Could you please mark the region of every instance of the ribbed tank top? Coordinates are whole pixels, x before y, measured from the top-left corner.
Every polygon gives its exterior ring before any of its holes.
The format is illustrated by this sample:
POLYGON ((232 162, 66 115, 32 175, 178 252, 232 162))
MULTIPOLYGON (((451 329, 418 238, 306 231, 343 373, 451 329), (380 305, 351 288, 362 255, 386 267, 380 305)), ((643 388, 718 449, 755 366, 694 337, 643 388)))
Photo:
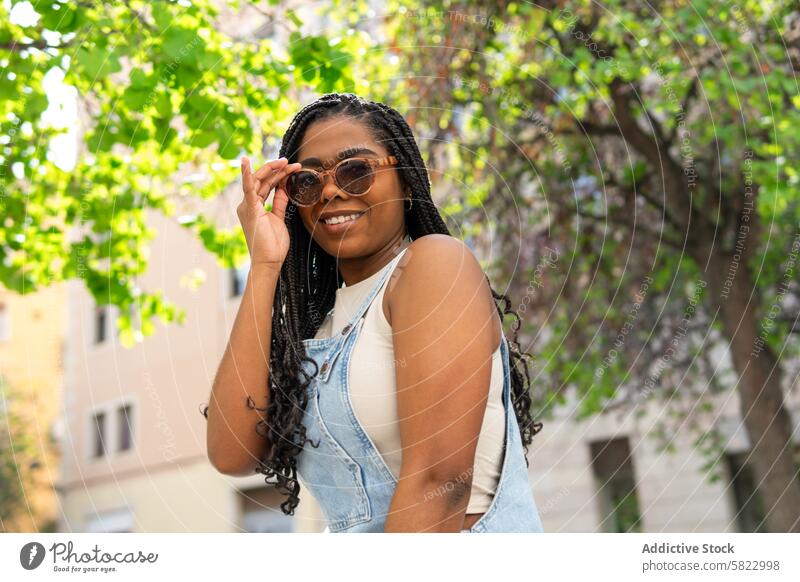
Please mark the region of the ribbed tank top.
MULTIPOLYGON (((349 390, 355 414, 395 477, 399 476, 402 460, 402 449, 397 408, 395 366, 404 364, 395 361, 391 327, 383 311, 383 298, 390 274, 367 310, 365 320, 353 349, 349 375, 349 390)), ((476 450, 471 494, 466 513, 482 513, 489 509, 501 471, 505 429, 505 413, 502 401, 503 369, 501 350, 499 345, 493 354, 489 395, 476 450)), ((350 286, 344 285, 337 290, 333 310, 322 323, 314 338, 329 337, 343 328, 361 304, 369 291, 390 264, 366 279, 350 286)))

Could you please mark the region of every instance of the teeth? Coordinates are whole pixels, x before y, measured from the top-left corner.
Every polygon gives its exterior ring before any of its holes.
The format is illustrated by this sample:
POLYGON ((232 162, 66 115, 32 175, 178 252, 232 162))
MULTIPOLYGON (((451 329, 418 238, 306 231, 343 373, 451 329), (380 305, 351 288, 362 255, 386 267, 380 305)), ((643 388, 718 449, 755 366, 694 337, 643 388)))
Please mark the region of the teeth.
POLYGON ((356 219, 360 214, 353 214, 351 215, 339 216, 330 218, 323 221, 326 224, 332 225, 333 224, 337 224, 345 222, 356 219))

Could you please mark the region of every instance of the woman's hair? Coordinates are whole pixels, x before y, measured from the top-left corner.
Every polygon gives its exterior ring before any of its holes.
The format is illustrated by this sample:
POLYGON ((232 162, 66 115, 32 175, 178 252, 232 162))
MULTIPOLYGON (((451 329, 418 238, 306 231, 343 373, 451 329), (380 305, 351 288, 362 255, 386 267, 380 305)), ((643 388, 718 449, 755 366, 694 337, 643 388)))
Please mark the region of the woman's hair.
MULTIPOLYGON (((318 372, 310 377, 303 368, 302 362, 314 362, 306 354, 303 341, 315 336, 325 316, 333 307, 340 279, 335 258, 326 253, 313 239, 304 226, 296 207, 290 201, 284 218, 291 240, 288 254, 282 266, 273 304, 269 382, 271 400, 266 408, 258 408, 249 396, 246 405, 265 414, 265 419, 258 422, 254 430, 267 439, 269 447, 255 470, 289 498, 280 505, 285 514, 292 515, 298 503, 297 458, 308 439, 302 422, 307 401, 307 388, 318 372)), ((355 95, 334 93, 325 95, 298 111, 283 138, 279 155, 295 163, 306 130, 312 122, 337 117, 352 117, 366 125, 377 142, 382 144, 398 161, 397 168, 403 189, 409 191, 413 200, 412 208, 405 211, 406 230, 412 239, 435 233, 451 235, 432 200, 427 170, 409 125, 396 110, 384 104, 365 100, 355 95)), ((506 314, 516 318, 512 326, 513 340, 509 340, 511 395, 525 450, 543 426, 533 420, 531 412, 530 377, 525 357, 531 355, 520 351, 517 334, 520 324, 519 315, 512 310, 508 296, 496 293, 489 284, 502 322, 506 314)))

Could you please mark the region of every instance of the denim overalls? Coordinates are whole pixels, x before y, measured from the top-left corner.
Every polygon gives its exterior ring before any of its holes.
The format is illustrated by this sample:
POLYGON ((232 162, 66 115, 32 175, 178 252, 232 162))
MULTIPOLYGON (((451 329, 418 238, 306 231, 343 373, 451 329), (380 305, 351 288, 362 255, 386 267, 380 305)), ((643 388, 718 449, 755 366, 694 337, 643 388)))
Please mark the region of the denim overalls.
MULTIPOLYGON (((350 398, 348 386, 350 358, 368 308, 401 257, 402 253, 390 262, 344 328, 330 337, 303 340, 308 355, 317 365, 320 374, 309 384, 309 398, 304 417, 307 436, 318 448, 307 442, 298 458, 298 478, 320 504, 330 532, 382 532, 397 481, 355 415, 350 398)), ((487 512, 466 532, 543 532, 542 526, 529 481, 519 429, 510 400, 509 358, 507 340, 503 335, 501 343, 504 376, 503 399, 506 412, 504 459, 496 493, 487 512)), ((314 370, 313 363, 305 362, 305 370, 311 375, 314 370)))

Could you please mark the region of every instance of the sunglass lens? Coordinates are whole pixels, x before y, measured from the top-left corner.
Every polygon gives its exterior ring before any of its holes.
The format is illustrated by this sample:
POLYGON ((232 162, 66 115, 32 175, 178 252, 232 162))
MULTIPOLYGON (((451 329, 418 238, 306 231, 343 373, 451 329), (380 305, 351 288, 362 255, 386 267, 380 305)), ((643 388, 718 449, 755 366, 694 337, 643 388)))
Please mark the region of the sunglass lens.
POLYGON ((302 170, 292 174, 286 180, 287 194, 294 203, 304 206, 312 205, 318 201, 321 190, 321 183, 318 178, 314 173, 302 170))
POLYGON ((369 189, 373 182, 374 176, 372 168, 369 163, 361 160, 346 160, 338 166, 336 174, 336 180, 338 185, 346 192, 357 195, 365 192, 369 189))

